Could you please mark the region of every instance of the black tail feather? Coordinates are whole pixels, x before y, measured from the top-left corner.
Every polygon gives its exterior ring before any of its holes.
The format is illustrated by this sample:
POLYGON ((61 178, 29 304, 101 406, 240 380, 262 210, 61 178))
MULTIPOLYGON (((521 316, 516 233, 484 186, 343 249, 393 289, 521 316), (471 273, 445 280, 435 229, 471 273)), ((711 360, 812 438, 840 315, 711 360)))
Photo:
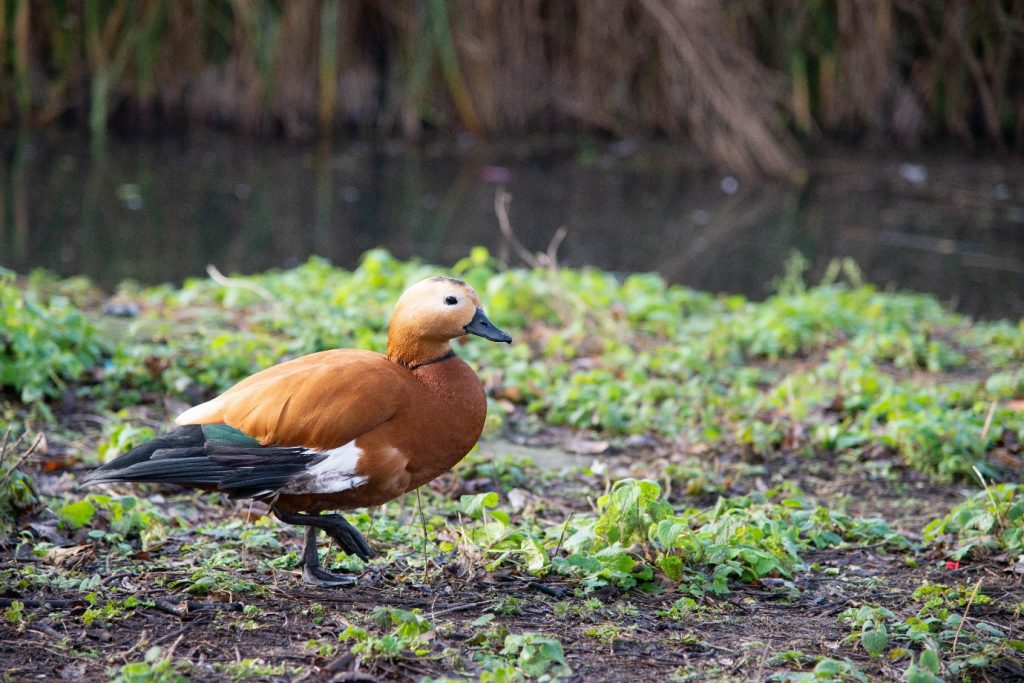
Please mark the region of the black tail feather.
POLYGON ((326 455, 298 447, 282 447, 246 445, 217 440, 206 441, 201 425, 187 425, 146 443, 93 471, 81 480, 82 485, 116 482, 172 483, 189 486, 213 487, 230 494, 232 498, 272 498, 309 467, 324 459, 326 455))
POLYGON ((179 459, 199 457, 207 455, 206 447, 202 446, 195 446, 188 448, 164 448, 158 449, 150 456, 149 461, 165 459, 179 459))
POLYGON ((213 461, 234 468, 260 468, 275 465, 291 465, 305 468, 322 461, 326 456, 320 453, 304 451, 303 449, 294 449, 294 452, 284 452, 288 449, 280 448, 267 448, 266 456, 263 449, 257 450, 251 449, 247 452, 232 453, 226 454, 218 450, 208 451, 208 457, 213 461))
POLYGON ((170 449, 174 450, 193 447, 203 447, 205 440, 201 425, 188 425, 177 428, 169 433, 151 440, 141 445, 105 464, 89 475, 90 477, 101 472, 110 473, 125 469, 133 465, 150 460, 152 455, 159 450, 170 449))
POLYGON ((205 458, 193 458, 186 461, 179 461, 167 459, 138 463, 122 471, 115 472, 101 477, 90 476, 88 483, 113 482, 131 482, 172 483, 184 485, 210 485, 215 486, 231 471, 224 467, 210 462, 205 458))
POLYGON ((255 453, 252 449, 215 447, 209 456, 210 460, 231 469, 231 474, 220 481, 218 485, 219 489, 229 492, 233 498, 258 497, 260 493, 281 489, 314 464, 322 460, 327 456, 300 448, 289 448, 283 447, 259 449, 255 453))
POLYGON ((259 498, 268 497, 289 483, 304 471, 305 467, 277 465, 238 471, 218 482, 218 489, 227 492, 233 498, 241 498, 254 497, 259 498))

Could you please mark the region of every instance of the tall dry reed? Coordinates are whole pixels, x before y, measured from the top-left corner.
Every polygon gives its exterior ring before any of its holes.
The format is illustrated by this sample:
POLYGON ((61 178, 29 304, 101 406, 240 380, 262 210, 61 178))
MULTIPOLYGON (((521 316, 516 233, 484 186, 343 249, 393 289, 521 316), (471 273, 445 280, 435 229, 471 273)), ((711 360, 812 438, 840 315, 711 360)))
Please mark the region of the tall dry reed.
POLYGON ((572 0, 422 0, 67 0, 61 3, 0 0, 0 126, 38 126, 60 121, 87 124, 98 138, 111 125, 144 128, 200 122, 248 133, 276 133, 299 138, 346 128, 415 137, 427 129, 497 136, 532 131, 601 131, 624 136, 660 135, 692 143, 722 165, 748 175, 790 176, 802 140, 832 138, 913 145, 938 137, 1016 149, 1024 148, 1024 0, 572 0))

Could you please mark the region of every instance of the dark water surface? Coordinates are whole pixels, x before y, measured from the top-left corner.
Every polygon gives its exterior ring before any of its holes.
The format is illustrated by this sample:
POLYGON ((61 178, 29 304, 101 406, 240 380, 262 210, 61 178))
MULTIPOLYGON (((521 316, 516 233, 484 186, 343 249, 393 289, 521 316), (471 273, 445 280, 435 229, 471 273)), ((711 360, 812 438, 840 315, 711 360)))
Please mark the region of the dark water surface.
POLYGON ((369 247, 384 246, 397 255, 449 265, 479 243, 507 256, 494 215, 494 189, 503 182, 513 194, 511 217, 517 235, 530 249, 543 250, 560 225, 570 231, 558 255, 565 265, 594 265, 617 271, 657 271, 671 281, 706 290, 764 297, 794 249, 808 257, 814 277, 835 257, 851 257, 861 266, 866 280, 894 288, 932 292, 959 310, 977 317, 1024 317, 1024 171, 1019 164, 948 154, 903 158, 841 152, 812 160, 809 181, 801 188, 770 184, 753 186, 705 169, 669 147, 553 139, 513 146, 337 143, 330 147, 258 141, 206 133, 182 139, 111 141, 102 153, 92 153, 85 139, 67 135, 0 140, 0 265, 22 272, 41 266, 65 275, 86 274, 108 289, 127 277, 149 284, 204 275, 208 262, 228 273, 295 265, 315 253, 350 268, 369 247))

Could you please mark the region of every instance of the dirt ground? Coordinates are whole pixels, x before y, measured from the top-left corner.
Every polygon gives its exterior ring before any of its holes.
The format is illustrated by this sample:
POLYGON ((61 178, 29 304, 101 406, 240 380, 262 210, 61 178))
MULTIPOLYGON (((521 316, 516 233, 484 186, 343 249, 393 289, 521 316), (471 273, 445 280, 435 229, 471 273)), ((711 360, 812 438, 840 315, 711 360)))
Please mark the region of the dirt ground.
MULTIPOLYGON (((948 585, 979 584, 991 602, 970 607, 963 629, 969 632, 981 621, 1017 640, 1024 638, 1018 607, 1024 603, 1021 575, 1006 572, 1006 562, 949 564, 944 549, 923 547, 895 553, 882 546, 857 546, 805 554, 808 570, 796 574, 791 585, 778 579, 731 587, 731 594, 704 598, 681 619, 661 616, 682 594, 667 586, 657 593, 607 588, 583 595, 577 582, 555 574, 540 577, 500 569, 488 572, 433 549, 426 573, 411 552, 371 564, 355 586, 331 589, 305 586, 297 569, 276 568, 263 561, 300 549, 301 533, 282 525, 277 535, 284 549, 244 549, 242 566, 227 571, 237 579, 262 585, 263 592, 218 590, 202 597, 169 587, 193 574, 195 544, 212 542, 187 528, 176 528, 155 554, 134 549, 127 555, 57 529, 50 514, 41 513, 22 519, 22 538, 48 539, 54 549, 43 555, 14 538, 5 540, 0 568, 13 584, 0 586, 1 608, 20 600, 30 619, 0 624, 0 670, 5 680, 102 680, 128 662, 139 662, 152 646, 162 646, 162 656, 190 662, 189 679, 348 681, 418 680, 424 677, 476 678, 480 672, 472 657, 501 633, 542 632, 561 641, 573 681, 792 680, 811 671, 819 658, 849 659, 869 680, 902 680, 909 659, 870 658, 856 642, 845 642, 851 628, 836 618, 846 608, 878 603, 903 618, 917 613, 909 595, 925 581, 948 585), (352 624, 366 625, 371 610, 380 605, 419 610, 434 626, 428 652, 376 658, 359 656, 336 636, 352 624), (85 623, 91 593, 100 601, 135 595, 143 605, 85 623), (245 669, 245 660, 259 660, 264 669, 245 669)), ((914 542, 922 526, 964 498, 962 487, 937 485, 878 454, 887 476, 869 476, 863 464, 783 454, 762 458, 736 453, 709 457, 707 468, 721 473, 740 463, 756 474, 727 481, 728 493, 745 493, 788 478, 824 505, 844 506, 851 514, 882 517, 914 542)), ((611 477, 664 472, 683 450, 677 445, 646 443, 581 457, 566 450, 587 451, 566 437, 549 439, 534 461, 561 450, 565 457, 555 464, 604 462, 611 477)), ((600 479, 576 469, 560 477, 541 477, 532 493, 548 501, 548 511, 586 512, 600 491, 600 479)), ((24 464, 42 493, 58 495, 67 490, 81 466, 54 467, 43 457, 24 464)), ((215 505, 208 494, 190 495, 192 529, 208 521, 253 517, 248 504, 215 505)), ((971 674, 975 680, 1024 680, 1024 660, 1004 656, 971 674)), ((447 496, 487 489, 490 482, 447 479, 433 485, 447 496)), ((489 443, 483 452, 531 452, 531 448, 489 443)), ((697 504, 714 503, 714 494, 700 495, 697 504)), ((370 538, 378 550, 387 550, 388 541, 370 538)), ((54 439, 49 449, 59 455, 62 446, 54 439)))

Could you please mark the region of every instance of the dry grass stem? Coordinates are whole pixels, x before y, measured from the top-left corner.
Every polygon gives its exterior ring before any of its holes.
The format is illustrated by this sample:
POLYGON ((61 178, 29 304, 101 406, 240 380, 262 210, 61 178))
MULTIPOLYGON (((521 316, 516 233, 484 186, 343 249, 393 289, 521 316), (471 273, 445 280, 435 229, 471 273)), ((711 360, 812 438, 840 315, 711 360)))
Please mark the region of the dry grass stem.
POLYGON ((425 3, 396 3, 388 0, 287 2, 142 0, 52 3, 0 0, 0 126, 42 125, 63 119, 87 124, 100 139, 108 126, 158 130, 163 124, 208 123, 244 132, 306 138, 342 129, 419 137, 428 128, 484 135, 587 130, 623 136, 665 135, 699 148, 720 166, 745 175, 800 176, 795 135, 917 144, 938 134, 969 142, 1020 148, 1024 141, 1024 2, 958 0, 814 3, 791 0, 730 3, 719 0, 597 0, 551 4, 533 0, 517 3, 435 0, 425 3))

